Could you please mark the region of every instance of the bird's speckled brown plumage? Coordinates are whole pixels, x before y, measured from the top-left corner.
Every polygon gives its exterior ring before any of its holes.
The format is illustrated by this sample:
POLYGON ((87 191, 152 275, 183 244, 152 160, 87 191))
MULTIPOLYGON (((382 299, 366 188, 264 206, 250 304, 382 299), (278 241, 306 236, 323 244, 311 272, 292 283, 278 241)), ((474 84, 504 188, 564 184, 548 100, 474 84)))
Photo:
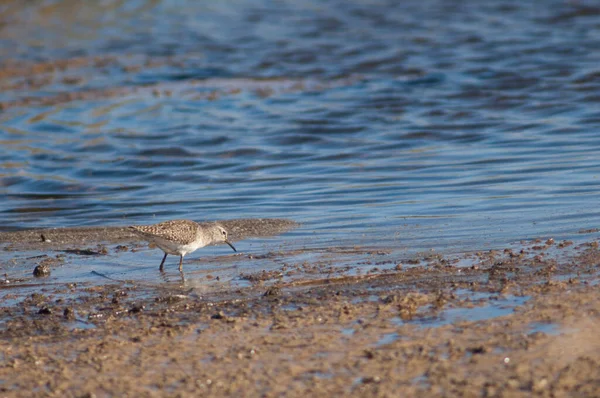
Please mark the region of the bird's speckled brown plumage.
POLYGON ((196 234, 200 227, 199 223, 189 220, 171 220, 152 225, 136 226, 131 226, 130 228, 145 235, 156 236, 166 240, 176 242, 182 244, 188 244, 192 242, 196 239, 196 234))

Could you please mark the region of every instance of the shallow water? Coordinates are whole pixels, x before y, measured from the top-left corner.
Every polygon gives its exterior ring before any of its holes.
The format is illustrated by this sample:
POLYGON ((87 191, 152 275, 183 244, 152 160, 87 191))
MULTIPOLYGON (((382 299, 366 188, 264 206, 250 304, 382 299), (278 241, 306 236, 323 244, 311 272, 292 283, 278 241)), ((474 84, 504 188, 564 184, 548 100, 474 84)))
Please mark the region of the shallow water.
POLYGON ((0 7, 0 55, 5 71, 0 80, 4 110, 0 114, 0 223, 4 230, 44 227, 149 223, 175 218, 202 220, 259 217, 283 217, 303 223, 301 228, 257 244, 263 252, 283 244, 292 248, 320 248, 356 245, 380 246, 402 250, 406 256, 431 248, 444 252, 486 249, 533 237, 574 238, 580 230, 597 227, 598 182, 600 53, 597 49, 600 8, 585 2, 551 1, 543 5, 490 1, 468 4, 429 0, 402 2, 280 2, 276 3, 142 1, 89 3, 55 2, 4 2, 0 7), (69 60, 65 68, 31 69, 22 66, 69 60), (64 93, 91 93, 81 99, 64 93))

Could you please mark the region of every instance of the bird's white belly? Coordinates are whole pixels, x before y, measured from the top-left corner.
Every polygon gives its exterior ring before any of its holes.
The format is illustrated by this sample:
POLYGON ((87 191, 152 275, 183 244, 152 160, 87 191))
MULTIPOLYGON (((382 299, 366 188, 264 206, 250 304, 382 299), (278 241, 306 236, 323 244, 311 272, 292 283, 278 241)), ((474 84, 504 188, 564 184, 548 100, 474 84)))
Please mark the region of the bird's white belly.
POLYGON ((173 255, 178 255, 183 256, 196 250, 201 247, 205 246, 204 242, 197 240, 188 244, 182 244, 175 242, 159 238, 154 238, 154 243, 161 249, 166 253, 173 255))

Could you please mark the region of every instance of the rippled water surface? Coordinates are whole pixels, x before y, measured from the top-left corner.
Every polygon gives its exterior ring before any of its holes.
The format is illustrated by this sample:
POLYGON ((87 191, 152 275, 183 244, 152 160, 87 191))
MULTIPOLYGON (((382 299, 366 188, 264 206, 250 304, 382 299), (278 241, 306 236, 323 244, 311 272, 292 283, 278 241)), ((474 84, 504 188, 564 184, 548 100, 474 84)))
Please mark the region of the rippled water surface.
POLYGON ((537 236, 574 237, 580 230, 598 227, 600 123, 600 9, 595 3, 560 1, 526 4, 513 1, 451 2, 439 0, 411 1, 374 1, 186 2, 165 0, 116 2, 10 1, 0 4, 0 106, 0 223, 4 230, 45 227, 147 223, 176 218, 203 220, 257 217, 284 217, 303 224, 281 239, 305 247, 382 245, 414 252, 431 248, 438 250, 479 250, 537 236))

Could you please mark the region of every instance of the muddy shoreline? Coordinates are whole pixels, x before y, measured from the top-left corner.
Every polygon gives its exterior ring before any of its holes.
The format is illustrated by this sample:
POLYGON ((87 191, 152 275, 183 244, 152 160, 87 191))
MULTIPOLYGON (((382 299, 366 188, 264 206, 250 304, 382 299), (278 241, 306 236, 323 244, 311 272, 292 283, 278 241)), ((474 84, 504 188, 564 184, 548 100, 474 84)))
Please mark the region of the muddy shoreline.
POLYGON ((95 286, 67 284, 46 288, 23 297, 13 287, 5 294, 0 314, 2 357, 0 390, 4 396, 28 396, 32 390, 47 396, 104 396, 126 392, 140 396, 170 395, 177 396, 281 396, 320 395, 383 396, 485 396, 597 396, 600 392, 600 340, 597 335, 600 295, 596 285, 600 279, 598 242, 590 241, 577 246, 550 240, 531 242, 519 250, 487 251, 468 256, 472 266, 458 266, 464 259, 437 257, 419 263, 410 260, 391 269, 358 274, 331 276, 327 269, 285 283, 276 274, 257 271, 248 288, 227 289, 215 283, 212 289, 199 290, 184 283, 152 286, 134 281, 111 281, 95 286))
MULTIPOLYGON (((62 228, 31 229, 19 231, 0 232, 0 246, 4 246, 6 250, 53 250, 67 246, 82 245, 96 245, 104 243, 119 243, 139 241, 139 237, 129 231, 125 225, 121 227, 84 227, 62 228)), ((230 239, 234 241, 254 237, 274 236, 299 226, 295 221, 284 219, 235 219, 216 221, 227 229, 230 235, 230 239)))

